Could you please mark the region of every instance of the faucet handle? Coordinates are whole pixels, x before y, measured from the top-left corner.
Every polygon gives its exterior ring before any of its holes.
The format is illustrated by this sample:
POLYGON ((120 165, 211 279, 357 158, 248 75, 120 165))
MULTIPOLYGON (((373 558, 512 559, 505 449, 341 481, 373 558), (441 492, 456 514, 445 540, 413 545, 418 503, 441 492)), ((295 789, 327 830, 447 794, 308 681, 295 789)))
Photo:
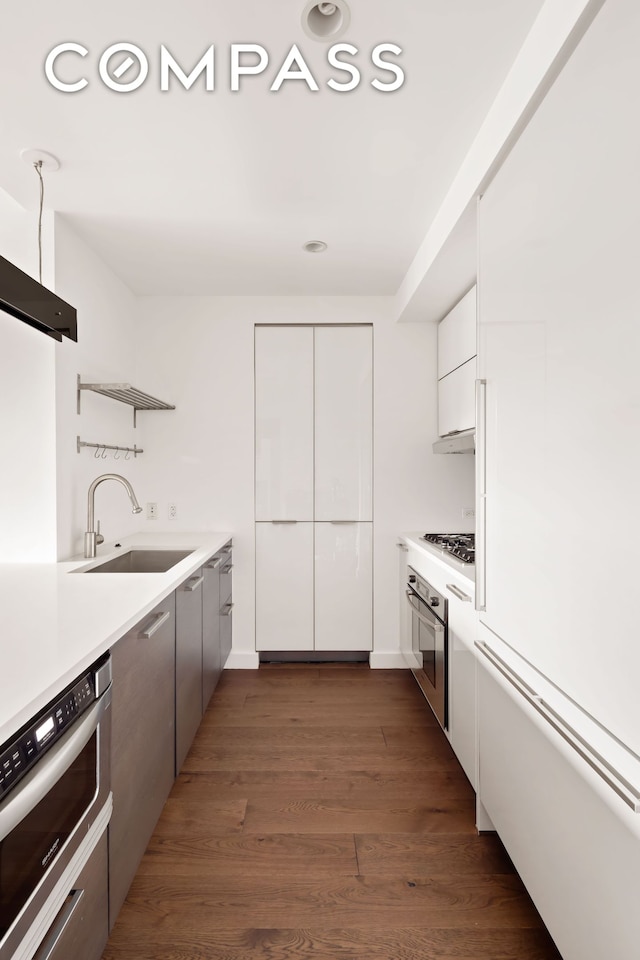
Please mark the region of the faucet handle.
POLYGON ((96 544, 102 544, 104 541, 104 537, 100 532, 100 520, 97 521, 96 540, 96 544))

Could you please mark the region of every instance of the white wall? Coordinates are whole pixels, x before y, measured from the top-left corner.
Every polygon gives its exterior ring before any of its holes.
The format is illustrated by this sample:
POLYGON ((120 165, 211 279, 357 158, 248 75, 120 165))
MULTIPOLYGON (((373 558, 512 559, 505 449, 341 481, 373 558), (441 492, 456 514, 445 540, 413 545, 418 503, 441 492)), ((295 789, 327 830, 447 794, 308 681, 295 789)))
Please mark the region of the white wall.
MULTIPOLYGON (((83 448, 77 453, 77 436, 86 441, 144 447, 144 414, 138 414, 138 426, 134 430, 132 407, 87 391, 81 396, 81 414, 77 415, 77 374, 86 382, 130 382, 144 390, 146 385, 136 383, 135 366, 137 299, 75 232, 64 218, 57 215, 55 228, 56 248, 56 292, 75 306, 78 312, 78 343, 65 340, 56 346, 57 484, 57 551, 59 560, 82 552, 86 518, 88 486, 93 479, 102 473, 118 473, 130 480, 140 501, 146 498, 141 483, 141 458, 125 460, 123 454, 116 460, 110 450, 106 459, 96 459, 93 449, 83 448)), ((105 482, 96 491, 96 518, 100 520, 106 544, 135 531, 139 525, 139 517, 133 515, 126 492, 119 483, 105 482)))
POLYGON ((150 530, 229 530, 234 535, 234 666, 255 664, 254 547, 254 323, 373 322, 374 335, 374 665, 401 665, 398 650, 397 534, 404 530, 464 529, 460 509, 473 503, 473 457, 445 457, 431 454, 431 442, 436 436, 436 325, 397 325, 392 318, 392 298, 249 297, 161 298, 142 298, 137 333, 138 377, 146 390, 177 405, 174 412, 145 413, 145 451, 141 465, 140 498, 159 503, 160 518, 143 524, 150 530), (167 520, 167 503, 177 503, 177 521, 167 520))
MULTIPOLYGON (((56 514, 55 463, 55 340, 0 310, 0 562, 43 562, 55 559, 56 514)), ((0 254, 22 270, 38 278, 37 244, 37 220, 0 189, 0 254)), ((53 268, 51 222, 48 217, 44 225, 43 248, 43 278, 46 282, 53 268)))

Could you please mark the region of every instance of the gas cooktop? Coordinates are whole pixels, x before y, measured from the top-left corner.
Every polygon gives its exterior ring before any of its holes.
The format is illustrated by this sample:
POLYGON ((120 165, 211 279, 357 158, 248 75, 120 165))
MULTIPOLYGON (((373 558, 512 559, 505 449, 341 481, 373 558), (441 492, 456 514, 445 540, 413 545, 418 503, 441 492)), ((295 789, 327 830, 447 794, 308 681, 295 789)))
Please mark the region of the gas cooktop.
POLYGON ((470 564, 474 564, 475 542, 475 534, 439 534, 427 533, 421 537, 428 542, 440 548, 465 563, 470 564))

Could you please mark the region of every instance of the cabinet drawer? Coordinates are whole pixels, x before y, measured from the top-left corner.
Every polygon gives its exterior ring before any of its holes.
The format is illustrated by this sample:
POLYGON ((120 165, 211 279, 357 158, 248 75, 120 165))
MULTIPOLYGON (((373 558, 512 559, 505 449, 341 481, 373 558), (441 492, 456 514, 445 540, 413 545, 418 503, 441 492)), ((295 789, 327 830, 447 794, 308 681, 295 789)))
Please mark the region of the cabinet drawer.
POLYGON ((229 599, 232 592, 232 559, 230 551, 224 558, 220 567, 220 608, 222 608, 229 599))
POLYGON ((91 855, 34 956, 32 960, 74 960, 78 958, 85 960, 100 960, 108 935, 107 856, 107 836, 105 831, 91 855))
POLYGON ((227 602, 222 608, 220 612, 220 652, 222 668, 224 668, 232 647, 232 611, 233 605, 231 601, 231 597, 229 597, 227 602))

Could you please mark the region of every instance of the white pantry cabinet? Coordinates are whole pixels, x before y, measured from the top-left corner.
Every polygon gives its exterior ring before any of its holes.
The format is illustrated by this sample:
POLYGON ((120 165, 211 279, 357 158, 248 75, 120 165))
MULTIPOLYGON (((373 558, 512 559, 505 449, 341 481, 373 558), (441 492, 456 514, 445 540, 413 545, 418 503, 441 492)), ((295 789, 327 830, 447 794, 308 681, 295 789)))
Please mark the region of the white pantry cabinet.
POLYGON ((256 526, 256 650, 261 651, 308 651, 314 648, 314 524, 310 522, 258 522, 256 526))
POLYGON ((364 651, 372 649, 372 393, 372 325, 346 325, 300 326, 256 326, 256 642, 258 651, 364 651))
POLYGON ((367 326, 327 327, 315 328, 315 521, 352 520, 371 521, 372 514, 372 328, 367 326))
POLYGON ((312 327, 290 326, 258 326, 255 330, 255 494, 256 520, 313 520, 314 461, 314 332, 312 327))
POLYGON ((354 650, 365 651, 372 648, 372 524, 368 522, 321 522, 315 524, 315 649, 322 651, 354 650))

